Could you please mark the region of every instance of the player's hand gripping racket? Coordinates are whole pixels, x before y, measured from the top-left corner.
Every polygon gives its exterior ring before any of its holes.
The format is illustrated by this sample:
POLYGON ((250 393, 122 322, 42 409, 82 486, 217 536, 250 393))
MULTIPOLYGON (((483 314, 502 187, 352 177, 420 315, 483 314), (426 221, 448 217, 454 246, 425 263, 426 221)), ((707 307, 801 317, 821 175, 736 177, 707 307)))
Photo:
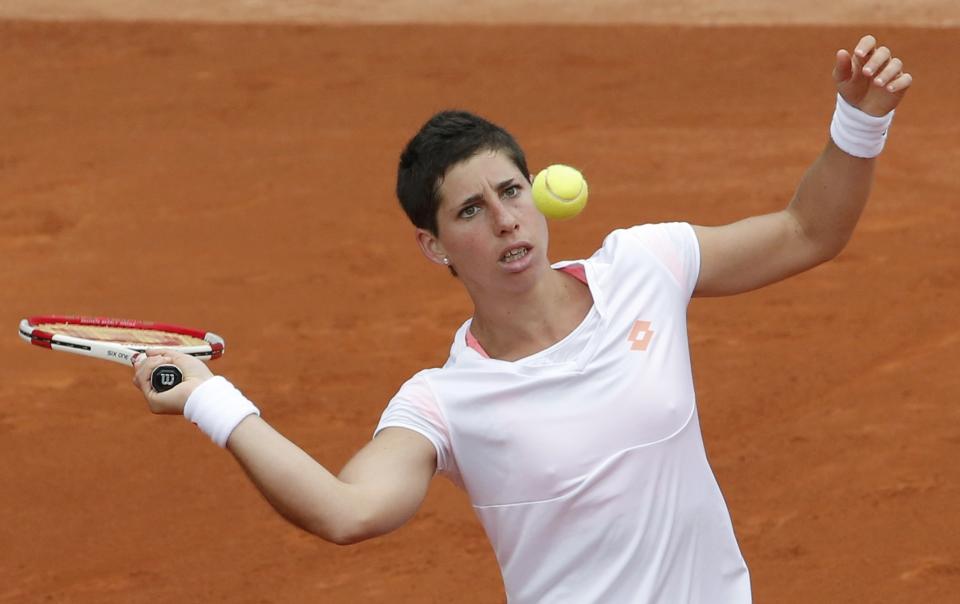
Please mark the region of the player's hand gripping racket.
MULTIPOLYGON (((62 316, 34 316, 20 321, 19 332, 22 339, 38 346, 108 360, 131 366, 138 353, 142 353, 149 349, 169 349, 185 353, 203 360, 211 360, 221 357, 224 351, 224 340, 215 333, 173 325, 139 321, 96 317, 62 316)), ((182 381, 183 375, 179 368, 169 364, 156 367, 151 374, 151 385, 156 392, 163 392, 174 387, 182 381)))

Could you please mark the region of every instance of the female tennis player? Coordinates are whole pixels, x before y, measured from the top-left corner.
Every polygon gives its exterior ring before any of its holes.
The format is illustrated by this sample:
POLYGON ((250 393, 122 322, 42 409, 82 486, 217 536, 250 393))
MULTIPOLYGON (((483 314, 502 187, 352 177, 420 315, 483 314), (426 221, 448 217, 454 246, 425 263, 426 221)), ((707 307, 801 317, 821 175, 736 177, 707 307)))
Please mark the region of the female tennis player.
POLYGON ((729 295, 758 288, 808 269, 836 256, 847 242, 865 203, 893 112, 913 81, 890 51, 866 35, 851 52, 838 51, 833 72, 838 94, 829 142, 803 178, 785 210, 714 228, 677 223, 643 225, 612 232, 592 258, 550 264, 547 222, 532 203, 530 178, 522 150, 505 130, 469 113, 444 111, 428 121, 401 154, 397 195, 415 226, 420 249, 429 260, 454 272, 474 302, 474 315, 457 330, 446 364, 414 375, 390 401, 371 441, 335 476, 261 419, 255 406, 222 377, 214 377, 204 363, 177 353, 155 352, 138 361, 135 378, 154 413, 182 413, 233 454, 271 504, 291 522, 333 543, 352 543, 393 531, 416 513, 436 472, 465 488, 495 550, 510 603, 743 603, 751 601, 749 574, 735 538, 727 508, 705 456, 697 417, 684 314, 691 296, 729 295), (179 365, 184 383, 162 394, 151 390, 149 372, 163 362, 179 365))

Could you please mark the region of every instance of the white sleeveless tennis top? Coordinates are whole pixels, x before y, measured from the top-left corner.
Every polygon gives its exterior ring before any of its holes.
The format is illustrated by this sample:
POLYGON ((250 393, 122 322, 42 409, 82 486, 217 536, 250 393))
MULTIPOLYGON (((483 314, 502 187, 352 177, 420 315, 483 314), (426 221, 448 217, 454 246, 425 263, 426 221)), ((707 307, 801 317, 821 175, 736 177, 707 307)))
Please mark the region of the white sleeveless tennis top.
POLYGON ((418 432, 435 444, 439 471, 466 490, 492 544, 511 604, 575 603, 741 604, 751 602, 749 574, 737 544, 725 502, 706 458, 697 417, 686 330, 686 308, 699 275, 699 247, 692 226, 682 223, 637 226, 611 233, 590 259, 554 264, 555 269, 581 264, 595 304, 574 332, 546 350, 514 362, 491 359, 467 343, 469 320, 459 329, 444 368, 423 370, 405 383, 387 407, 376 430, 399 426, 418 432))

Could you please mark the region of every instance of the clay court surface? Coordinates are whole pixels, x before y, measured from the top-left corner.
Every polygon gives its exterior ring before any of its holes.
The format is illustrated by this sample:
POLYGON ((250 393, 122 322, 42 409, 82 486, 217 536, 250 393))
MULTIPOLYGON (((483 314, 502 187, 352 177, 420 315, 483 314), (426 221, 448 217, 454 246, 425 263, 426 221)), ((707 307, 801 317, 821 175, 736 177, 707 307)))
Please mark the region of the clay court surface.
POLYGON ((239 385, 273 425, 335 471, 368 439, 388 398, 418 369, 443 363, 452 332, 470 313, 469 301, 453 278, 422 258, 392 193, 398 150, 432 112, 452 106, 470 109, 508 126, 526 147, 532 169, 560 161, 580 166, 591 182, 591 202, 583 215, 553 228, 551 258, 586 257, 614 227, 667 219, 716 224, 783 207, 806 167, 825 144, 833 100, 832 53, 870 30, 893 47, 917 81, 896 118, 871 201, 852 242, 838 260, 784 283, 736 298, 693 301, 689 313, 703 435, 748 564, 758 603, 952 602, 960 588, 960 405, 960 320, 960 197, 956 7, 917 1, 914 22, 901 2, 885 13, 826 14, 820 25, 744 9, 742 23, 715 27, 694 12, 658 23, 551 25, 497 23, 490 13, 429 24, 324 23, 322 15, 270 23, 262 13, 231 20, 107 21, 108 13, 70 14, 55 2, 19 2, 3 9, 0 25, 0 318, 8 336, 0 340, 0 602, 154 603, 419 602, 503 602, 503 589, 493 555, 463 493, 437 479, 418 517, 395 534, 349 548, 328 545, 283 523, 230 458, 181 418, 152 416, 121 366, 25 346, 13 332, 18 319, 35 313, 68 313, 149 319, 205 327, 226 337, 228 353, 212 367, 239 385))

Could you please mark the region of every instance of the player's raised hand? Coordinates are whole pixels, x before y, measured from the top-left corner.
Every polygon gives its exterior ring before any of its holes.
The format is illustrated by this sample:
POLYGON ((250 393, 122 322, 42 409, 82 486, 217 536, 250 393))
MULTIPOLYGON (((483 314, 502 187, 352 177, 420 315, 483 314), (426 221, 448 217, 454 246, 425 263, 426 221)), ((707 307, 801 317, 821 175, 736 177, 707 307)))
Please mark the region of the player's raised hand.
POLYGON ((150 350, 136 358, 133 382, 142 392, 152 412, 156 414, 182 414, 187 400, 196 387, 213 376, 205 363, 190 355, 170 350, 150 350), (161 393, 154 390, 151 379, 152 370, 163 364, 177 365, 183 375, 183 381, 171 389, 161 393))
POLYGON ((885 46, 880 46, 874 36, 866 35, 858 42, 852 54, 845 49, 837 52, 833 75, 838 91, 847 103, 870 115, 881 116, 895 109, 912 83, 912 75, 903 71, 903 62, 893 55, 891 50, 885 46))

